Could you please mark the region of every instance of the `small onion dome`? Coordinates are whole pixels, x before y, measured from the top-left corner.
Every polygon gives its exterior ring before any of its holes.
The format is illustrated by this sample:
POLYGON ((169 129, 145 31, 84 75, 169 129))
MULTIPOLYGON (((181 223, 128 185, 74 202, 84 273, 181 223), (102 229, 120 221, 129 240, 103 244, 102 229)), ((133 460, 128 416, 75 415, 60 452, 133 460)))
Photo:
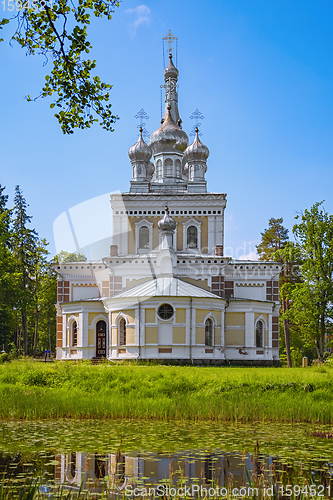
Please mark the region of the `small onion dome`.
POLYGON ((155 171, 155 168, 154 163, 150 161, 148 165, 147 172, 147 176, 150 180, 152 178, 155 171))
POLYGON ((151 158, 152 154, 152 152, 150 148, 145 142, 143 139, 142 134, 143 130, 141 126, 140 131, 140 135, 138 140, 129 150, 128 154, 131 161, 138 161, 149 162, 151 158))
POLYGON ((168 110, 166 118, 158 129, 152 133, 149 140, 149 144, 154 154, 162 152, 169 152, 173 151, 182 152, 187 148, 188 142, 188 136, 173 120, 170 113, 171 107, 172 106, 168 105, 167 110, 168 110))
POLYGON ((184 152, 184 158, 189 162, 194 161, 192 160, 197 160, 205 162, 209 156, 209 150, 200 140, 198 134, 199 131, 197 127, 195 130, 196 134, 196 136, 192 144, 189 145, 184 152))
POLYGON ((164 78, 167 79, 170 77, 176 79, 178 78, 179 73, 178 69, 174 66, 172 59, 172 55, 170 52, 169 57, 169 63, 167 67, 164 71, 164 78))
POLYGON ((166 205, 165 209, 165 213, 163 217, 158 222, 158 226, 159 230, 167 232, 173 232, 176 228, 176 224, 175 220, 170 217, 168 208, 166 205))

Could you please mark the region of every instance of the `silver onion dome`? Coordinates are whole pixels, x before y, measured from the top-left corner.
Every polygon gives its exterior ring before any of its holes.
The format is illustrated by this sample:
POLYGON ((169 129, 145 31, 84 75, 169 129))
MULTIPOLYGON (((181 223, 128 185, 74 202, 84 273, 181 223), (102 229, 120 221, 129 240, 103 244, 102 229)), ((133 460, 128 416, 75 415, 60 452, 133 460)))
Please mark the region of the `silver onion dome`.
POLYGON ((200 140, 198 134, 199 131, 197 127, 195 130, 196 131, 196 135, 194 140, 193 143, 188 146, 184 152, 184 157, 187 162, 195 161, 199 161, 206 162, 209 156, 209 150, 200 140))
POLYGON ((170 78, 172 78, 177 79, 179 75, 179 71, 178 70, 174 65, 172 59, 172 55, 170 52, 169 57, 169 63, 167 67, 166 67, 164 71, 164 75, 165 79, 170 78))
POLYGON ((153 162, 150 161, 147 168, 147 176, 149 180, 151 180, 153 176, 155 171, 155 167, 153 162))
POLYGON ((166 205, 165 209, 165 213, 163 217, 158 222, 158 229, 164 232, 173 232, 176 228, 176 224, 175 220, 170 217, 168 208, 166 205))
POLYGON ((152 154, 152 150, 150 148, 145 142, 142 136, 142 132, 143 130, 144 129, 140 128, 140 135, 138 140, 129 150, 128 154, 131 161, 149 162, 151 158, 152 154))
POLYGON ((183 131, 179 125, 174 122, 171 116, 170 110, 171 110, 170 104, 167 108, 167 115, 165 119, 162 123, 160 127, 151 134, 149 141, 149 145, 153 152, 153 154, 164 152, 178 152, 183 153, 188 145, 188 137, 185 131, 183 131))

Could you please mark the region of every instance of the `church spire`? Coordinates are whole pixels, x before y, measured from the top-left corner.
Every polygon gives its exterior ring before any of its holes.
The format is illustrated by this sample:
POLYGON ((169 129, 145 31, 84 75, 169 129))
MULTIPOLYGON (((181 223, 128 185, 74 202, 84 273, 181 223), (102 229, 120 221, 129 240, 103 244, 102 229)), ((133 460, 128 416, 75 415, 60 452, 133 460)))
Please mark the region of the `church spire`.
POLYGON ((164 77, 165 83, 160 87, 165 88, 165 108, 164 112, 163 119, 166 119, 167 115, 167 110, 168 106, 171 106, 171 116, 173 120, 177 125, 181 127, 181 120, 179 115, 178 106, 178 101, 177 84, 179 72, 177 68, 174 66, 172 58, 172 51, 173 49, 171 45, 175 40, 177 44, 177 38, 171 33, 170 29, 168 33, 163 39, 169 44, 169 48, 167 52, 169 53, 169 62, 168 66, 164 69, 164 77))

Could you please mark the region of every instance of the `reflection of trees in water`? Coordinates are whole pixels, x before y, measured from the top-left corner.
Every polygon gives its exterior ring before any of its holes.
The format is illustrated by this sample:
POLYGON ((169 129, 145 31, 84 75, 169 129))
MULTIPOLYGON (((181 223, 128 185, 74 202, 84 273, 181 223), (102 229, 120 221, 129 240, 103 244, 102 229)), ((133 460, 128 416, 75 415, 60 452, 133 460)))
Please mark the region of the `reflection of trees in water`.
POLYGON ((5 473, 6 477, 14 476, 15 475, 24 472, 24 468, 21 456, 20 454, 10 455, 4 455, 0 452, 0 472, 1 474, 5 473))

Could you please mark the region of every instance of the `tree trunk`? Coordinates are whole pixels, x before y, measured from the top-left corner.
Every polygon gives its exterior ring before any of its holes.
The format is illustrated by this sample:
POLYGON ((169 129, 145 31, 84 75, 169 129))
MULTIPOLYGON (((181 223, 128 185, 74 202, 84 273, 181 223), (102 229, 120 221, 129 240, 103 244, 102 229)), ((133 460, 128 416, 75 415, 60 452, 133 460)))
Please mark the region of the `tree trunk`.
POLYGON ((39 337, 39 311, 36 311, 35 316, 35 326, 34 339, 33 356, 36 357, 36 354, 39 337))
MULTIPOLYGON (((286 350, 287 360, 287 365, 288 367, 292 367, 291 353, 290 348, 290 334, 289 321, 288 319, 284 317, 283 319, 284 333, 286 350)), ((288 307, 285 295, 282 298, 283 314, 285 314, 288 308, 288 307)))
POLYGON ((27 312, 22 310, 22 324, 23 336, 24 352, 24 356, 27 356, 28 352, 28 344, 27 325, 27 312))

